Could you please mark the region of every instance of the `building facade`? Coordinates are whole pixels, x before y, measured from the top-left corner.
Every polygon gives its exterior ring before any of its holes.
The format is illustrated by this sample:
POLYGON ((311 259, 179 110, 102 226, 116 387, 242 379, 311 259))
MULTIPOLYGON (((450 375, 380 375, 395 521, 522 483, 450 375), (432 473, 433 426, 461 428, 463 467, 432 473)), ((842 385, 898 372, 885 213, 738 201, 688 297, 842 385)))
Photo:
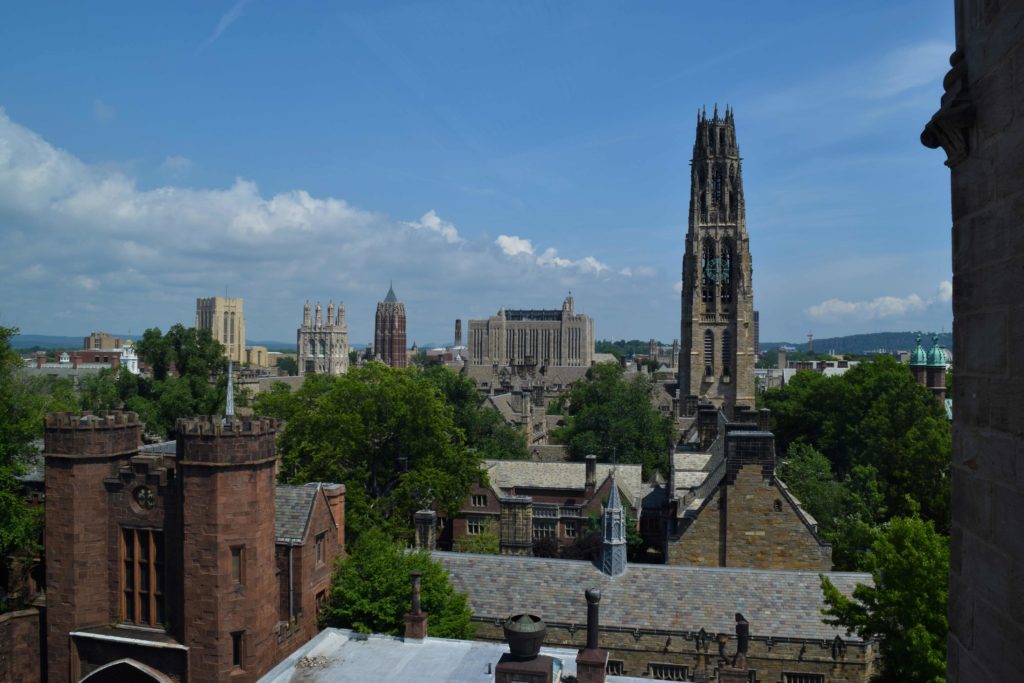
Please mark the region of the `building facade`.
MULTIPOLYGON (((740 159, 732 110, 727 109, 723 118, 716 111, 711 119, 703 111, 698 117, 691 172, 691 197, 682 273, 681 349, 679 363, 679 389, 682 396, 696 396, 711 402, 731 416, 736 406, 754 406, 754 331, 752 269, 746 223, 740 159)), ((683 409, 694 402, 682 400, 683 409)))
POLYGON ((244 313, 244 302, 242 298, 217 297, 201 298, 196 300, 196 320, 195 325, 197 329, 210 331, 213 337, 225 347, 227 357, 236 364, 241 365, 247 361, 245 344, 246 340, 244 313))
POLYGON ((324 320, 320 303, 316 304, 315 315, 311 315, 310 303, 306 301, 303 312, 303 321, 297 332, 297 363, 299 375, 315 374, 340 375, 347 372, 349 365, 349 347, 344 305, 339 303, 336 311, 333 302, 328 304, 326 320, 324 320))
POLYGON ((571 291, 564 301, 561 309, 500 309, 496 315, 484 320, 469 320, 468 325, 468 363, 478 366, 525 366, 590 367, 594 353, 594 324, 592 318, 575 312, 571 291))
POLYGON ((173 682, 255 681, 283 657, 316 634, 317 605, 327 598, 332 564, 343 548, 343 485, 275 486, 275 422, 269 419, 199 418, 178 421, 178 441, 140 447, 141 425, 135 413, 116 412, 98 415, 50 414, 45 425, 45 495, 46 603, 45 634, 40 649, 48 681, 150 681, 173 682))
POLYGON ((407 366, 407 322, 404 304, 397 299, 392 286, 390 286, 385 300, 377 304, 375 323, 374 350, 375 358, 392 367, 403 368, 407 366))

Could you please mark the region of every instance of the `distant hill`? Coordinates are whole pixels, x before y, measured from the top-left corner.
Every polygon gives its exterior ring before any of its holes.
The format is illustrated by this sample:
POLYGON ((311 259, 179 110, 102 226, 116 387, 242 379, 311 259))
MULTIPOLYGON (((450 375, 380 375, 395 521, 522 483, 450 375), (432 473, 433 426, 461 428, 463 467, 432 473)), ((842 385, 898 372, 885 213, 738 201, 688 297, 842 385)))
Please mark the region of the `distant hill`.
MULTIPOLYGON (((19 334, 14 336, 11 341, 12 348, 19 350, 31 349, 36 348, 50 350, 73 350, 83 348, 84 335, 74 337, 50 335, 19 334)), ((114 337, 131 338, 126 335, 115 334, 114 337)))
MULTIPOLYGON (((922 335, 922 345, 930 349, 932 332, 908 332, 886 332, 862 334, 828 338, 814 339, 813 343, 815 352, 826 353, 833 351, 839 353, 862 354, 874 351, 892 352, 898 350, 910 350, 914 348, 917 334, 922 335)), ((762 341, 759 348, 763 351, 776 348, 782 345, 794 346, 800 351, 808 351, 808 343, 780 342, 766 342, 762 341)), ((952 333, 938 333, 939 344, 947 349, 952 348, 952 333)))

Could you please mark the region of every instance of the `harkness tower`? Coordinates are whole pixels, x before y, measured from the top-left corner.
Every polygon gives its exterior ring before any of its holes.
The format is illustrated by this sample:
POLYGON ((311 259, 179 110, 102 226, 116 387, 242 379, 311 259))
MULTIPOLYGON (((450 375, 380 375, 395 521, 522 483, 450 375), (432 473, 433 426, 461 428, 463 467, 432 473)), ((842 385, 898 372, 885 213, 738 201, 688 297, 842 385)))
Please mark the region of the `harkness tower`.
POLYGON ((691 167, 691 191, 688 229, 682 266, 681 339, 679 366, 680 413, 692 414, 698 399, 712 402, 732 418, 737 406, 754 406, 754 339, 752 269, 746 225, 741 165, 732 110, 728 107, 721 118, 716 107, 710 119, 704 109, 698 115, 691 167))

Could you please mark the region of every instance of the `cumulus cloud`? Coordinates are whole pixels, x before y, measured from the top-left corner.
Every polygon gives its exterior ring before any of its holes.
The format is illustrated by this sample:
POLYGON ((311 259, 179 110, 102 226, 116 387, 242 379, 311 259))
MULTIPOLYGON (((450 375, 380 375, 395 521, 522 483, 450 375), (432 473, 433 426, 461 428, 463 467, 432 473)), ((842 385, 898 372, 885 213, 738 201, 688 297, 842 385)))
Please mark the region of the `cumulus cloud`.
POLYGON ((441 219, 432 208, 417 221, 407 222, 403 224, 418 230, 424 230, 436 233, 440 235, 449 243, 457 243, 462 241, 454 225, 441 219))
POLYGON ((523 254, 532 256, 534 252, 532 244, 530 240, 521 238, 517 236, 499 235, 494 243, 508 256, 515 256, 523 254))
MULTIPOLYGON (((550 247, 536 256, 534 246, 531 241, 517 236, 499 235, 495 243, 506 256, 512 257, 525 256, 530 257, 530 261, 542 268, 559 269, 573 269, 581 273, 598 274, 609 271, 610 267, 591 256, 573 260, 559 256, 556 248, 550 247)), ((619 270, 617 274, 627 277, 631 277, 631 269, 627 267, 619 270)))
MULTIPOLYGON (((300 189, 265 195, 254 182, 241 178, 221 188, 184 188, 171 183, 151 189, 143 188, 122 168, 88 164, 13 121, 0 108, 0 273, 0 297, 4 316, 28 332, 49 333, 76 332, 98 327, 143 329, 147 326, 191 321, 195 298, 220 292, 229 284, 232 293, 245 297, 248 328, 258 338, 291 338, 304 299, 315 297, 346 299, 353 341, 366 340, 372 330, 372 309, 394 277, 396 291, 417 314, 418 336, 428 340, 432 324, 440 331, 434 339, 446 339, 450 317, 485 314, 503 304, 541 307, 556 304, 566 287, 575 291, 578 307, 599 319, 615 306, 625 318, 639 295, 620 272, 592 256, 569 258, 551 246, 541 250, 526 238, 503 234, 496 240, 465 237, 433 209, 412 221, 395 220, 383 213, 356 207, 337 197, 317 197, 300 189), (97 312, 88 310, 98 292, 116 291, 126 295, 107 298, 97 312), (619 286, 608 288, 607 278, 618 278, 619 286)), ((186 160, 176 160, 169 167, 187 168, 186 160)))
POLYGON ((952 287, 950 282, 942 281, 935 295, 926 299, 915 293, 903 297, 893 296, 882 296, 866 301, 848 301, 836 298, 829 299, 808 308, 806 312, 812 319, 829 319, 850 318, 858 320, 870 320, 905 317, 910 314, 923 311, 938 303, 948 303, 951 298, 952 287))

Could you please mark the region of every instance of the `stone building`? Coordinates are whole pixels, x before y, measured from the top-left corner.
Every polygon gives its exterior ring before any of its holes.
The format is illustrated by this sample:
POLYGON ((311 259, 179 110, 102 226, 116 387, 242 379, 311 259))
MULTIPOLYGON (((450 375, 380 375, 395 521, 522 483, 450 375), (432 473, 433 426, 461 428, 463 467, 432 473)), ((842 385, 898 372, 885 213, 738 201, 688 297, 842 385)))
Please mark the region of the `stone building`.
POLYGON ((1024 368, 1018 346, 1024 335, 1024 306, 1018 293, 1024 289, 1024 243, 1021 230, 1024 189, 1021 148, 1024 143, 1024 86, 1022 82, 1024 3, 986 0, 954 0, 955 44, 939 108, 920 137, 925 146, 944 149, 951 176, 954 348, 957 367, 954 387, 951 564, 949 605, 948 680, 957 683, 1016 680, 1024 666, 1024 605, 1021 580, 1024 575, 1024 537, 1018 528, 1024 506, 1024 438, 1021 431, 1024 424, 1024 368))
POLYGON ((303 321, 297 332, 297 367, 300 376, 312 374, 341 375, 348 371, 349 363, 348 331, 345 319, 345 309, 343 304, 339 303, 336 310, 332 301, 327 308, 325 322, 320 303, 316 303, 315 314, 311 316, 310 303, 306 301, 303 311, 303 321))
POLYGON ((397 299, 392 286, 389 286, 388 292, 383 302, 378 302, 376 311, 374 345, 375 358, 392 367, 403 368, 407 366, 407 322, 404 304, 397 299))
POLYGON ((244 315, 244 302, 242 298, 215 297, 196 299, 196 329, 210 331, 213 337, 225 347, 227 357, 236 364, 241 365, 247 361, 245 346, 246 342, 246 333, 244 315))
POLYGON ((468 364, 476 366, 589 367, 593 359, 594 349, 594 326, 592 318, 575 312, 571 291, 564 301, 561 309, 500 309, 496 315, 484 320, 468 320, 468 364))
POLYGON ((652 489, 641 480, 641 465, 622 465, 598 464, 595 456, 589 455, 584 463, 495 460, 482 461, 488 480, 488 485, 474 484, 455 517, 447 522, 440 543, 444 548, 457 545, 459 539, 477 535, 490 528, 499 532, 501 553, 531 554, 534 542, 550 539, 557 549, 572 545, 583 535, 589 514, 600 514, 604 500, 612 500, 612 489, 617 490, 613 499, 624 502, 624 508, 633 520, 641 520, 643 497, 652 489))
MULTIPOLYGON (((746 224, 741 165, 732 110, 728 108, 723 118, 716 109, 710 120, 705 112, 699 113, 691 169, 691 191, 688 226, 682 269, 681 351, 679 361, 679 388, 682 396, 694 396, 710 401, 731 417, 735 406, 754 406, 754 342, 752 268, 746 224)), ((694 402, 682 400, 683 413, 694 402)))
POLYGON ((672 457, 665 508, 665 538, 664 555, 668 564, 697 566, 826 571, 832 569, 831 548, 818 534, 816 522, 775 475, 774 437, 768 430, 768 411, 741 413, 742 421, 730 422, 713 405, 699 408, 690 450, 677 451, 672 457))
MULTIPOLYGON (((819 571, 764 571, 747 569, 625 564, 622 508, 616 504, 613 493, 602 513, 603 543, 597 563, 516 556, 436 552, 432 555, 447 569, 454 588, 468 597, 479 639, 501 641, 505 636, 501 627, 510 612, 508 596, 515 596, 515 611, 543 616, 548 646, 580 648, 597 638, 586 638, 574 599, 582 587, 601 589, 603 608, 599 627, 601 648, 606 651, 605 670, 610 674, 669 680, 727 680, 720 653, 741 613, 749 619, 749 642, 737 648, 747 653, 743 681, 795 683, 867 683, 879 665, 878 642, 848 635, 843 628, 826 624, 820 614, 824 606, 819 571)), ((857 583, 871 585, 870 574, 830 572, 827 576, 841 592, 849 596, 857 583)))
POLYGON ((201 418, 178 420, 178 441, 140 447, 141 425, 135 413, 116 412, 96 415, 50 414, 45 424, 45 516, 46 591, 45 634, 40 649, 47 681, 255 681, 278 661, 316 633, 317 608, 327 596, 333 560, 343 551, 343 485, 275 486, 275 422, 269 419, 201 418))

